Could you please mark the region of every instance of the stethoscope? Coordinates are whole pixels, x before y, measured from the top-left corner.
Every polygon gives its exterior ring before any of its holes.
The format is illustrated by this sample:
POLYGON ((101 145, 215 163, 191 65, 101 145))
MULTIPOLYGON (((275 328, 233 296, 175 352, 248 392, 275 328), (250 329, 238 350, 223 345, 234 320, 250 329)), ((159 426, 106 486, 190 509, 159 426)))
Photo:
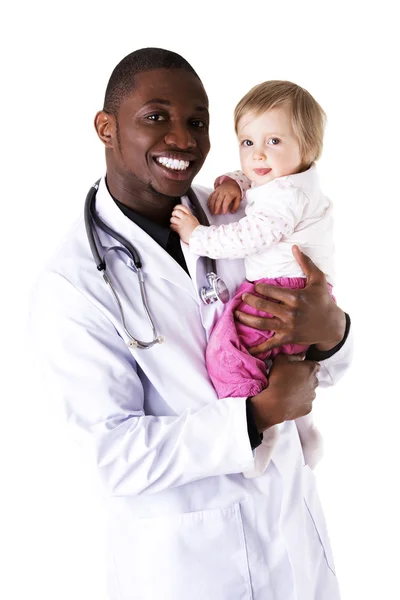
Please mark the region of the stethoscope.
MULTIPOLYGON (((97 268, 101 273, 105 282, 109 287, 118 308, 124 330, 128 338, 127 346, 131 348, 148 349, 165 341, 164 336, 158 334, 154 321, 149 310, 146 294, 141 259, 138 251, 132 244, 102 221, 95 210, 96 193, 99 187, 100 179, 90 189, 86 198, 84 210, 84 217, 86 230, 91 251, 97 268), (117 250, 125 252, 132 260, 138 277, 143 307, 152 329, 154 339, 150 342, 146 342, 136 339, 128 329, 122 305, 118 295, 107 272, 106 257, 108 251, 117 250), (104 251, 100 243, 94 224, 121 244, 113 246, 104 251), (102 259, 97 247, 104 252, 102 259), (95 234, 97 238, 96 244, 95 234)), ((207 286, 201 287, 200 296, 204 303, 208 305, 218 300, 225 304, 229 299, 229 291, 223 280, 217 276, 216 263, 214 259, 206 258, 207 264, 206 274, 207 286)), ((202 225, 209 225, 207 217, 199 202, 195 193, 190 189, 187 195, 196 213, 197 218, 202 225)))

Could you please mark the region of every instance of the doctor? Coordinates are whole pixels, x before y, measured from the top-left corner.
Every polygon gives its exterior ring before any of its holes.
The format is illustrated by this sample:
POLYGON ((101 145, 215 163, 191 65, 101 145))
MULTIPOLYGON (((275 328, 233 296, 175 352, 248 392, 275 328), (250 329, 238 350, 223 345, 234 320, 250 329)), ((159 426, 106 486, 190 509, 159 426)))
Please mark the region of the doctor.
MULTIPOLYGON (((238 315, 252 326, 276 330, 276 343, 291 342, 313 344, 310 355, 321 364, 279 356, 272 368, 269 388, 256 397, 219 400, 208 378, 204 358, 207 337, 224 306, 219 302, 206 306, 198 292, 207 281, 204 259, 191 255, 168 228, 172 207, 180 201, 193 208, 186 194, 210 150, 208 100, 203 85, 191 66, 179 55, 160 49, 141 49, 127 56, 113 71, 105 95, 104 109, 95 116, 95 128, 105 147, 107 171, 95 196, 95 212, 105 224, 136 247, 142 261, 148 306, 157 331, 165 340, 149 349, 132 348, 117 305, 94 262, 82 217, 39 277, 31 300, 31 328, 52 393, 64 401, 70 421, 91 435, 98 468, 108 494, 109 599, 114 600, 337 600, 339 595, 330 546, 312 471, 305 465, 294 419, 311 411, 319 371, 320 385, 335 383, 348 365, 351 346, 348 317, 332 302, 323 274, 299 251, 296 256, 310 280, 304 291, 280 290, 280 304, 249 296, 248 303, 275 314, 273 321, 238 315), (263 430, 280 423, 280 435, 264 476, 246 480, 241 473, 253 465, 253 449, 260 443, 263 430)), ((123 308, 127 328, 140 340, 152 340, 152 329, 144 310, 135 264, 112 236, 95 226, 96 243, 107 260, 107 270, 123 308)), ((244 276, 242 261, 218 261, 218 272, 232 292, 244 276)), ((210 190, 193 188, 211 221, 206 202, 210 190)), ((228 222, 231 215, 220 215, 214 222, 228 222)))

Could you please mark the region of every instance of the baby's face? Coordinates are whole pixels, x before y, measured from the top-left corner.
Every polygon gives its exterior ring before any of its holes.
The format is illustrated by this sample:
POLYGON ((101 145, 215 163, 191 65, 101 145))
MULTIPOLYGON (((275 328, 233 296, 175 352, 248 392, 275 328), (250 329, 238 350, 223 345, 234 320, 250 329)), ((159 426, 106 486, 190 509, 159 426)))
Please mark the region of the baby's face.
POLYGON ((275 178, 296 173, 301 170, 301 158, 299 144, 292 127, 290 111, 287 107, 278 107, 267 111, 258 116, 251 112, 244 114, 238 122, 238 138, 240 146, 240 157, 242 170, 249 179, 258 185, 262 185, 271 181, 275 178))

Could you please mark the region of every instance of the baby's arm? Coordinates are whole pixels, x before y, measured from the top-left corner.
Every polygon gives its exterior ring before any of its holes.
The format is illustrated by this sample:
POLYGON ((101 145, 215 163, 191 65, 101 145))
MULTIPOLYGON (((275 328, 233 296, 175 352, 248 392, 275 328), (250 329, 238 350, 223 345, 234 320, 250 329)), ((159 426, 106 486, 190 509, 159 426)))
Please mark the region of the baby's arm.
POLYGON ((171 228, 178 233, 183 241, 190 244, 191 251, 195 254, 217 259, 224 258, 241 258, 258 253, 279 242, 283 237, 291 234, 301 218, 305 200, 304 194, 299 190, 275 187, 272 199, 261 202, 257 210, 252 209, 252 213, 236 222, 224 225, 207 227, 200 225, 187 208, 181 205, 176 206, 172 212, 171 223, 171 228))
POLYGON ((198 220, 190 211, 186 206, 180 204, 174 207, 170 221, 171 225, 170 226, 172 230, 178 233, 182 241, 188 244, 192 233, 200 224, 198 220))
POLYGON ((242 171, 234 171, 221 176, 216 179, 214 183, 214 192, 211 193, 208 200, 208 206, 211 213, 215 215, 220 214, 227 214, 229 207, 231 213, 236 212, 245 193, 250 188, 251 183, 242 171))

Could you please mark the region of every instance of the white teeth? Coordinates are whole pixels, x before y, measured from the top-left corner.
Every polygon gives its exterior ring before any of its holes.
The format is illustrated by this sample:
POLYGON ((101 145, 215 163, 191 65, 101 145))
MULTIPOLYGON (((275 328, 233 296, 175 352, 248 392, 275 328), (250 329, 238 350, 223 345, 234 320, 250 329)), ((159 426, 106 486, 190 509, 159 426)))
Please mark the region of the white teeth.
POLYGON ((162 165, 165 166, 170 169, 175 170, 185 170, 189 167, 190 163, 189 161, 179 160, 166 157, 157 157, 157 162, 162 165))

